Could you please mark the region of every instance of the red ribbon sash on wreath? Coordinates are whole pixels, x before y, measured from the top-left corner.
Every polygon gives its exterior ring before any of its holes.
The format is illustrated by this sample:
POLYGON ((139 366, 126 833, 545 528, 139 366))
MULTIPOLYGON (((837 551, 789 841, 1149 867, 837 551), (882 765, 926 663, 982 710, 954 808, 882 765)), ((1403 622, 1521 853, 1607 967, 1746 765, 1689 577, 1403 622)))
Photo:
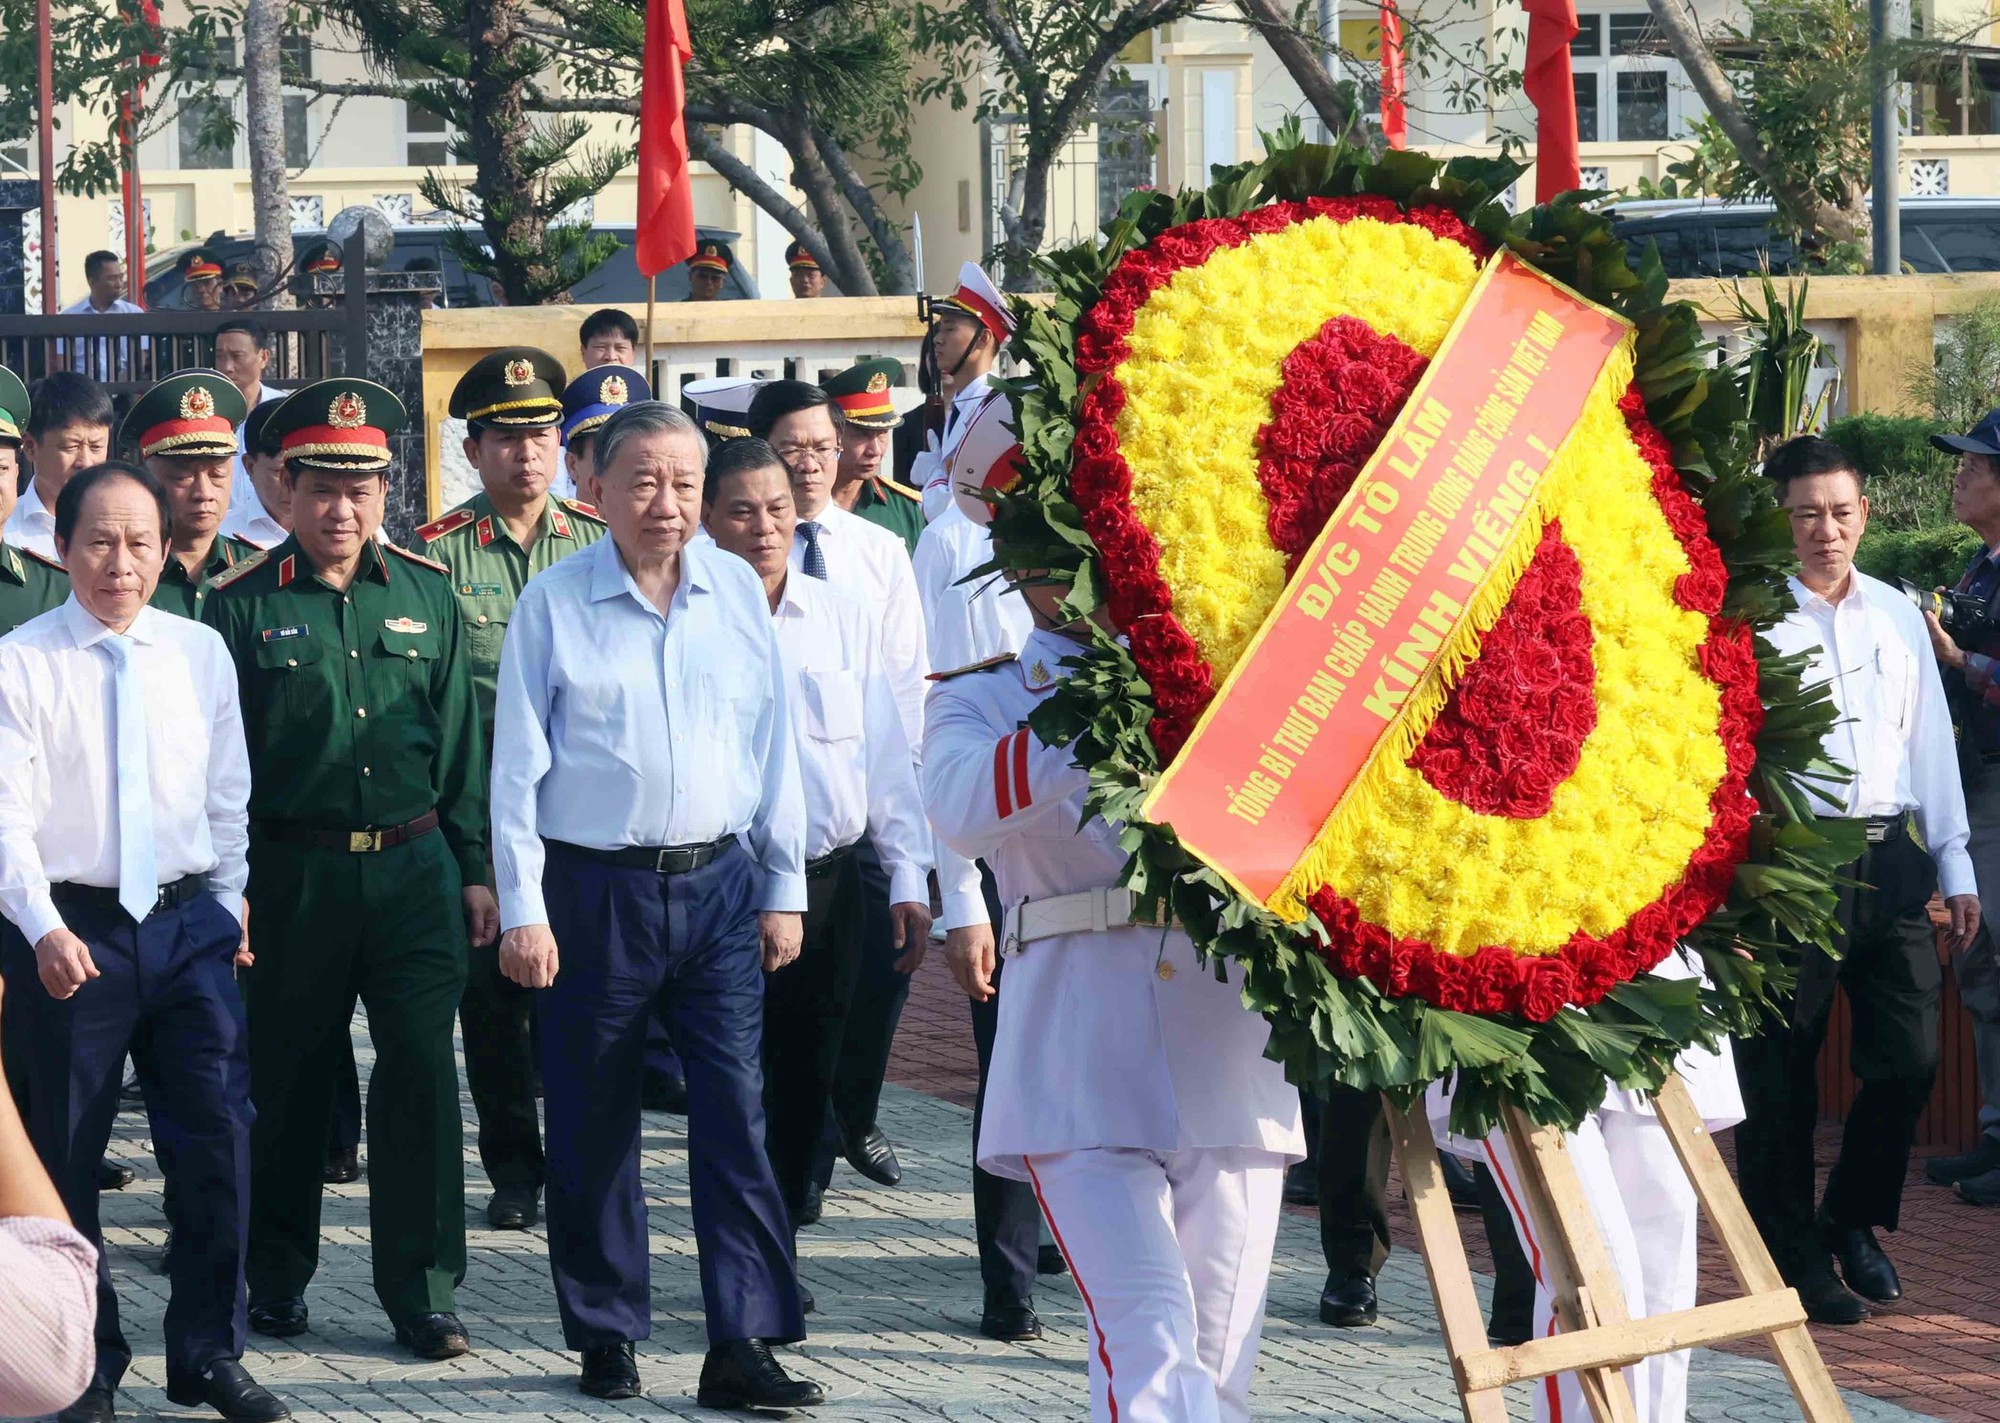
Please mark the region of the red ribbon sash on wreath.
POLYGON ((1631 330, 1628 323, 1504 253, 1490 262, 1420 382, 1303 559, 1288 587, 1143 805, 1146 820, 1171 826, 1184 846, 1266 908, 1355 784, 1447 674, 1443 655, 1475 605, 1491 600, 1495 569, 1516 566, 1543 536, 1534 496, 1543 474, 1574 427, 1605 363, 1631 330))

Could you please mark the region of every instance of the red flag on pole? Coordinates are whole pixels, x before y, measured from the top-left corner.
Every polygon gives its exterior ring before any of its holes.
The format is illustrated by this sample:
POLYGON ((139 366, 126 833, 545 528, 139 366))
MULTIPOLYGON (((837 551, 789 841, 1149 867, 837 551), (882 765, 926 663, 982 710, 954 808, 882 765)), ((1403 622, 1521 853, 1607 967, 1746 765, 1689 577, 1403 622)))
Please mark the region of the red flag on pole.
POLYGON ((696 248, 684 112, 685 96, 682 67, 692 53, 682 0, 647 0, 640 122, 636 259, 640 273, 651 277, 691 256, 696 248))
POLYGON ((1537 111, 1536 148, 1536 202, 1547 202, 1559 193, 1581 186, 1575 95, 1569 45, 1580 30, 1574 0, 1523 0, 1528 19, 1526 60, 1523 73, 1523 89, 1537 111))
POLYGON ((1383 135, 1388 147, 1395 150, 1403 150, 1407 144, 1403 35, 1398 9, 1392 2, 1380 6, 1381 119, 1383 135))

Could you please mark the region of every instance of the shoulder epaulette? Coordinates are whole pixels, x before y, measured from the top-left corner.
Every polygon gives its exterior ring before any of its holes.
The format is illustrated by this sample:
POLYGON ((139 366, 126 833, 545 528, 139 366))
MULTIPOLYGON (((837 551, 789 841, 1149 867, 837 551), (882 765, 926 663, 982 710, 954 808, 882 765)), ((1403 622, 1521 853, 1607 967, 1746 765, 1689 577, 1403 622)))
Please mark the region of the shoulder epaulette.
POLYGON ((923 496, 920 491, 903 484, 893 479, 885 478, 880 481, 883 486, 889 490, 921 505, 923 496))
POLYGON ((471 522, 474 517, 472 510, 460 507, 417 529, 414 533, 419 540, 428 543, 471 522))
POLYGON ((971 673, 990 669, 1011 663, 1016 660, 1016 654, 1000 654, 956 669, 934 672, 927 675, 926 680, 934 682, 943 682, 971 673))
POLYGON ((25 547, 16 547, 16 551, 26 557, 57 571, 67 574, 67 570, 63 564, 56 560, 25 547))
POLYGON ((259 550, 208 581, 211 589, 220 589, 230 585, 251 571, 264 565, 268 559, 268 551, 259 550))
POLYGON ((570 510, 602 523, 604 519, 595 506, 578 499, 566 498, 559 501, 570 510))
POLYGON ((396 554, 411 562, 448 576, 451 570, 445 565, 390 542, 381 544, 382 549, 396 554))

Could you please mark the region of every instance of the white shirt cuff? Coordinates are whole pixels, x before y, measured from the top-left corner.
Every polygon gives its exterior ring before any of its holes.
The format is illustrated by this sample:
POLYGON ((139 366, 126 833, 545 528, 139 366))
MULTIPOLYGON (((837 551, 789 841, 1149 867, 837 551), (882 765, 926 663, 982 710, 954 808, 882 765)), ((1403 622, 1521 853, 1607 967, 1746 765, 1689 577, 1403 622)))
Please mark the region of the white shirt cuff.
POLYGON ((32 950, 48 933, 66 926, 48 893, 43 891, 31 896, 16 921, 16 926, 32 950))
POLYGON ((990 920, 983 895, 977 888, 969 891, 947 892, 941 896, 942 914, 938 926, 947 930, 990 924, 990 920))
POLYGON ((1960 895, 1976 895, 1978 891, 1971 859, 1966 849, 1962 845, 1949 847, 1938 857, 1937 863, 1940 892, 1947 899, 1960 895))
POLYGON ((548 924, 548 919, 544 897, 539 885, 529 886, 525 885, 511 890, 503 889, 498 894, 502 931, 538 924, 548 924))
POLYGON ((890 903, 915 903, 929 906, 928 873, 924 866, 903 862, 891 862, 886 866, 890 876, 890 903))
POLYGON ((764 891, 760 905, 761 912, 777 912, 804 913, 807 907, 806 877, 803 873, 783 874, 766 871, 764 875, 764 891))

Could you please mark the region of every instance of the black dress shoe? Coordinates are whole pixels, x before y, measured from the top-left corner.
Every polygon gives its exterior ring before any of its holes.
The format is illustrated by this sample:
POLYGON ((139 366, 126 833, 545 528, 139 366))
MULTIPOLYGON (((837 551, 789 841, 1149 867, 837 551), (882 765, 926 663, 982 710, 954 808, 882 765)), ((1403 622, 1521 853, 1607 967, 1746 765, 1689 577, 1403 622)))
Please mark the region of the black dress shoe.
POLYGON ((1927 1178, 1934 1184, 1950 1186, 2000 1169, 2000 1138, 1984 1133, 1970 1152, 1955 1156, 1933 1158, 1926 1161, 1924 1167, 1927 1178))
POLYGON ((795 1224, 799 1227, 814 1225, 821 1221, 823 1213, 823 1190, 816 1182, 809 1182, 803 1201, 795 1217, 795 1224))
POLYGON ((1049 1243, 1038 1246, 1037 1263, 1037 1275, 1063 1275, 1069 1272, 1067 1262, 1059 1246, 1049 1243))
POLYGON ((1374 1281, 1364 1274, 1340 1277, 1330 1275, 1320 1297, 1318 1314, 1323 1324, 1339 1328, 1363 1327, 1375 1323, 1378 1316, 1378 1302, 1374 1281))
POLYGON ((989 1296, 985 1301, 980 1324, 980 1334, 1000 1342, 1022 1342, 1040 1339, 1043 1333, 1038 1318, 1030 1303, 1011 1301, 989 1296))
POLYGON ((642 1083, 641 1104, 643 1110, 685 1115, 689 1106, 688 1090, 684 1079, 676 1076, 648 1074, 642 1083))
POLYGON ((308 1310, 305 1302, 300 1296, 261 1302, 253 1302, 248 1307, 248 1324, 251 1329, 268 1337, 281 1338, 293 1337, 306 1331, 308 1327, 308 1310))
POLYGON ((1480 1208, 1479 1194, 1474 1175, 1463 1159, 1448 1152, 1439 1152, 1441 1173, 1453 1206, 1458 1211, 1477 1212, 1480 1208))
POLYGON ((398 1343, 410 1349, 417 1357, 428 1360, 441 1360, 461 1356, 469 1352, 471 1347, 466 1331, 456 1315, 447 1311, 420 1315, 396 1325, 395 1336, 398 1343))
POLYGON ((634 1344, 626 1341, 609 1345, 589 1347, 583 1350, 579 1389, 585 1395, 606 1400, 627 1400, 640 1397, 643 1391, 636 1366, 634 1344))
POLYGON ((1836 1226, 1822 1216, 1816 1224, 1819 1239, 1839 1263, 1841 1278, 1848 1289, 1870 1301, 1878 1303, 1894 1303, 1902 1297, 1899 1279, 1892 1263, 1876 1242, 1872 1229, 1866 1227, 1846 1228, 1836 1226))
POLYGON ((539 1218, 538 1192, 528 1187, 508 1186, 496 1188, 489 1202, 486 1213, 489 1226, 495 1229, 512 1230, 527 1230, 536 1224, 539 1218))
POLYGON ((207 1406, 234 1423, 271 1423, 292 1417, 287 1406, 255 1381, 237 1360, 217 1360, 203 1374, 190 1376, 169 1373, 166 1388, 167 1399, 180 1406, 207 1406))
POLYGON ((357 1148, 336 1148, 328 1150, 323 1169, 323 1181, 327 1184, 348 1184, 359 1180, 361 1175, 357 1148))
POLYGON ((866 1178, 884 1186, 893 1187, 899 1184, 901 1177, 900 1166, 892 1145, 879 1127, 870 1127, 856 1138, 844 1141, 844 1156, 853 1169, 866 1178))
POLYGON ((1308 1206, 1316 1204, 1318 1197, 1317 1164, 1309 1159, 1291 1163, 1286 1169, 1283 1186, 1282 1199, 1285 1204, 1308 1206))
POLYGON ((1810 1320, 1824 1325, 1843 1326, 1859 1324, 1867 1318, 1870 1312, 1863 1300, 1843 1286, 1834 1276, 1830 1266, 1823 1266, 1790 1279, 1810 1320))
POLYGON ((78 1399, 57 1415, 58 1423, 115 1423, 116 1415, 112 1388, 93 1382, 78 1399))
POLYGON ((100 1193, 120 1190, 129 1185, 136 1179, 136 1172, 128 1166, 107 1156, 100 1160, 95 1172, 96 1186, 100 1193))
POLYGON ((697 1391, 698 1406, 715 1409, 785 1409, 817 1406, 825 1401, 824 1391, 816 1383, 790 1378, 761 1339, 736 1340, 710 1349, 705 1357, 697 1391))
POLYGON ((1964 1200, 1971 1204, 1991 1207, 2000 1205, 2000 1167, 1980 1175, 1960 1180, 1954 1186, 1956 1193, 1964 1200))
POLYGON ((797 1285, 801 1314, 811 1314, 816 1312, 816 1301, 810 1290, 800 1281, 797 1285))

